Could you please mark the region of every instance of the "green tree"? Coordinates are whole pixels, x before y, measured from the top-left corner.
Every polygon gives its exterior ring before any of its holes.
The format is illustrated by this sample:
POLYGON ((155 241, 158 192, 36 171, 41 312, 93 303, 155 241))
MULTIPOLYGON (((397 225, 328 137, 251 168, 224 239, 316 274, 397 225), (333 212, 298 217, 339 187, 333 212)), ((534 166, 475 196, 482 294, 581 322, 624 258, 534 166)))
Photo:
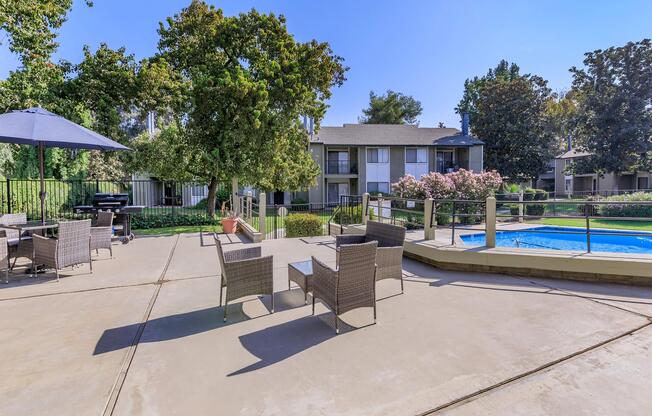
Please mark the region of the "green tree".
POLYGON ((577 114, 577 103, 575 92, 571 90, 567 93, 561 93, 554 96, 549 99, 546 106, 546 113, 548 121, 548 129, 555 138, 555 145, 554 149, 557 154, 561 153, 567 150, 568 146, 568 141, 573 139, 575 131, 575 121, 577 114))
POLYGON ((369 95, 369 107, 363 110, 363 116, 359 118, 359 122, 365 124, 410 124, 415 125, 419 123, 417 118, 422 112, 422 107, 420 102, 412 97, 388 89, 384 95, 378 95, 371 91, 369 95))
POLYGON ((578 94, 578 108, 576 122, 576 142, 579 148, 592 154, 584 162, 597 172, 616 172, 650 168, 652 144, 652 44, 648 38, 638 42, 630 42, 621 47, 613 47, 586 53, 583 70, 574 67, 570 70, 573 75, 573 88, 578 94))
POLYGON ((550 128, 546 110, 549 100, 554 97, 545 80, 540 77, 527 74, 522 76, 517 65, 501 61, 495 69, 490 69, 485 77, 476 77, 465 82, 465 89, 462 99, 455 110, 459 113, 469 112, 472 132, 485 142, 484 151, 486 170, 496 170, 511 180, 526 180, 536 178, 554 154, 555 140, 550 128))
MULTIPOLYGON (((159 54, 152 59, 143 82, 153 86, 160 82, 153 90, 168 90, 173 92, 166 104, 155 98, 144 99, 160 113, 173 115, 172 125, 165 128, 151 140, 140 139, 138 148, 149 154, 158 150, 174 168, 172 174, 178 177, 188 177, 209 184, 208 213, 214 215, 216 189, 219 182, 236 176, 244 183, 264 189, 297 189, 311 185, 319 171, 309 152, 309 136, 300 123, 301 115, 313 116, 317 130, 324 115, 331 88, 343 84, 345 70, 340 57, 334 55, 329 45, 313 40, 305 43, 297 42, 287 30, 285 17, 261 14, 254 10, 232 17, 225 17, 221 11, 200 1, 193 1, 189 6, 160 25, 159 54), (177 152, 165 151, 171 145, 177 152)), ((165 170, 160 164, 150 163, 146 168, 157 174, 165 170)))

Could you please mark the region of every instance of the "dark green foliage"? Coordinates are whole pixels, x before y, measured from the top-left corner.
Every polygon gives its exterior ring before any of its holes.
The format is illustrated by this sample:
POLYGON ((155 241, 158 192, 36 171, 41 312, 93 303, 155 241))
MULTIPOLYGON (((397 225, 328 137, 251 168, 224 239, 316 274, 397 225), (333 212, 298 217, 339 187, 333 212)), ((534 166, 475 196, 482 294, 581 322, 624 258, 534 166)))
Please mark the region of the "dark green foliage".
MULTIPOLYGON (((223 202, 230 200, 230 192, 224 187, 217 190, 216 195, 216 201, 215 208, 220 209, 223 202)), ((206 210, 207 208, 207 198, 204 198, 198 202, 194 207, 195 209, 206 210)))
POLYGON ((575 140, 577 147, 592 154, 587 159, 592 171, 601 172, 622 172, 637 168, 647 170, 652 159, 652 110, 650 106, 652 99, 652 43, 649 38, 638 42, 630 42, 621 47, 612 47, 585 53, 584 69, 572 68, 573 78, 573 87, 578 97, 575 140))
MULTIPOLYGON (((600 216, 611 217, 646 217, 652 219, 652 205, 615 205, 599 205, 597 209, 600 216)), ((604 201, 623 202, 636 202, 641 201, 652 202, 652 193, 638 192, 632 194, 612 196, 604 199, 604 201)))
POLYGON ((321 220, 317 215, 308 213, 294 213, 289 215, 285 220, 285 233, 286 237, 301 237, 318 236, 323 234, 323 225, 321 220))
MULTIPOLYGON (((526 201, 540 201, 548 199, 548 194, 545 190, 528 188, 524 191, 523 200, 526 201)), ((546 209, 546 204, 525 204, 525 215, 532 216, 540 216, 544 214, 546 209)))
POLYGON ((422 107, 420 102, 412 97, 388 89, 384 95, 377 95, 371 90, 369 100, 369 107, 363 110, 364 116, 359 118, 359 122, 365 124, 418 124, 417 118, 422 112, 422 107))
POLYGON ((554 96, 543 78, 533 75, 521 75, 517 65, 501 61, 495 69, 489 71, 486 76, 480 78, 476 77, 465 82, 465 93, 456 110, 461 113, 466 112, 470 114, 471 131, 485 142, 484 151, 486 170, 496 170, 513 181, 536 178, 552 157, 556 148, 555 137, 548 127, 547 102, 554 96))
MULTIPOLYGON (((345 225, 350 224, 361 224, 363 215, 362 214, 362 205, 355 205, 357 206, 349 207, 343 206, 337 211, 333 217, 332 222, 339 224, 345 225)), ((369 219, 373 220, 376 217, 373 208, 369 207, 369 219)))
POLYGON ((159 228, 177 226, 208 225, 214 225, 219 223, 204 214, 149 214, 147 215, 134 215, 132 218, 132 229, 144 229, 159 228))

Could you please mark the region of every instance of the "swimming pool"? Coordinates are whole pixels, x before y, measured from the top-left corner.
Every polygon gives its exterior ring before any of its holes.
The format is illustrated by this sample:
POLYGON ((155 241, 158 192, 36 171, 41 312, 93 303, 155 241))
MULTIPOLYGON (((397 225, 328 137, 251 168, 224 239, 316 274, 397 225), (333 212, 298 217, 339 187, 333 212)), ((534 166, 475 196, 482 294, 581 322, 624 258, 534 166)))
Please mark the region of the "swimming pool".
MULTIPOLYGON (((512 247, 580 251, 587 251, 587 245, 586 236, 583 228, 546 226, 528 228, 533 232, 511 231, 497 231, 496 236, 496 246, 501 247, 512 247), (560 232, 581 232, 581 234, 567 234, 560 232)), ((652 231, 649 236, 627 235, 630 234, 640 234, 645 232, 598 229, 594 229, 591 234, 591 252, 611 252, 652 254, 652 231)), ((485 233, 462 235, 461 238, 465 245, 476 246, 485 246, 485 233)))

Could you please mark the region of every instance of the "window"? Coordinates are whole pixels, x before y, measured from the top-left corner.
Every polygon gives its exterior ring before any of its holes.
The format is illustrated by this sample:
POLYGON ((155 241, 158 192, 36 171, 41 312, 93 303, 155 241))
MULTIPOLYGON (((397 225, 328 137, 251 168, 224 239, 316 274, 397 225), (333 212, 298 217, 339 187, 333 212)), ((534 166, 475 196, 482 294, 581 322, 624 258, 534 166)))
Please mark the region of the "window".
POLYGON ((387 182, 367 182, 367 192, 370 193, 374 194, 381 193, 389 194, 389 183, 387 182))
POLYGON ((425 148, 406 148, 405 153, 405 163, 427 163, 427 152, 425 148))
POLYGON ((387 148, 367 148, 367 163, 389 163, 389 152, 387 148))
POLYGON ((570 193, 571 189, 571 179, 565 179, 565 191, 566 193, 570 193))

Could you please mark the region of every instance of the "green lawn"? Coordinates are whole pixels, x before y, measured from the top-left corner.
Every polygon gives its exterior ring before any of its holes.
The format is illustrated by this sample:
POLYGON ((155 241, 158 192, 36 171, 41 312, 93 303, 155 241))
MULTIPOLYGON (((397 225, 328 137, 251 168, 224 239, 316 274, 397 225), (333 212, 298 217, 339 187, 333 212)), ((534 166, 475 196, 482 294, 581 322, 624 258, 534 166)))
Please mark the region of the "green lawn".
MULTIPOLYGON (((590 222, 590 227, 612 229, 621 229, 641 231, 652 231, 652 221, 637 221, 615 220, 592 219, 590 222)), ((558 226, 586 227, 586 223, 584 219, 566 218, 545 218, 535 221, 535 222, 540 224, 558 226)))
POLYGON ((183 233, 198 233, 200 229, 204 232, 222 232, 222 228, 221 225, 206 225, 204 226, 177 226, 158 228, 133 230, 133 232, 136 236, 141 235, 167 235, 183 233))

